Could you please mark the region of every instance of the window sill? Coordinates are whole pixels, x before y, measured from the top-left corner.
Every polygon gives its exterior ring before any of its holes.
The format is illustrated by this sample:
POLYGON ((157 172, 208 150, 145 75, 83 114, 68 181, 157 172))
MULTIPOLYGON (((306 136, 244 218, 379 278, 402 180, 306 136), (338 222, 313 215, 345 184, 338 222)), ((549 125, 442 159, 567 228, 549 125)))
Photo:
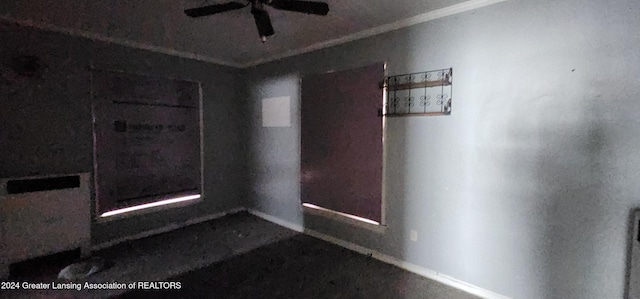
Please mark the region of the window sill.
MULTIPOLYGON (((200 194, 198 198, 197 198, 173 202, 138 209, 109 216, 103 216, 105 213, 96 216, 96 223, 103 223, 142 215, 156 212, 164 210, 187 206, 191 205, 196 204, 202 201, 202 197, 200 194)), ((155 204, 160 203, 167 200, 172 200, 176 198, 176 196, 150 203, 155 204)), ((140 207, 145 205, 141 205, 137 206, 129 207, 130 208, 135 208, 140 207)), ((109 213, 114 211, 110 211, 109 213)))
POLYGON ((315 206, 311 204, 303 203, 303 212, 306 214, 317 216, 345 223, 351 225, 370 230, 375 232, 381 234, 385 232, 387 227, 384 223, 378 223, 374 221, 358 217, 335 211, 315 206))

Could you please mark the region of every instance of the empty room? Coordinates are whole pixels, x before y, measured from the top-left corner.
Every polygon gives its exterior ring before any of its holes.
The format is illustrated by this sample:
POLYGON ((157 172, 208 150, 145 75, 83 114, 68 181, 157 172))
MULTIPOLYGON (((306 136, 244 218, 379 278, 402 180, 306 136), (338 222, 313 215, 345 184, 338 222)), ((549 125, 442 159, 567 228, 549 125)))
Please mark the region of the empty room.
POLYGON ((640 1, 514 0, 231 0, 100 0, 0 1, 0 298, 577 298, 640 298, 640 14, 640 1))

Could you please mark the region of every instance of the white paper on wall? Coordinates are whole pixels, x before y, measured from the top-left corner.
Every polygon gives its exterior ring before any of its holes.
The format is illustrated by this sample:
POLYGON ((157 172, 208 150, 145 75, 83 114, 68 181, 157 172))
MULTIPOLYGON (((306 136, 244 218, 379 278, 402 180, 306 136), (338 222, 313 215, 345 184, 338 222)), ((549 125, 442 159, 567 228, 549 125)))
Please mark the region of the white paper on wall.
POLYGON ((280 97, 267 98, 262 100, 262 127, 290 127, 290 96, 284 96, 280 97))

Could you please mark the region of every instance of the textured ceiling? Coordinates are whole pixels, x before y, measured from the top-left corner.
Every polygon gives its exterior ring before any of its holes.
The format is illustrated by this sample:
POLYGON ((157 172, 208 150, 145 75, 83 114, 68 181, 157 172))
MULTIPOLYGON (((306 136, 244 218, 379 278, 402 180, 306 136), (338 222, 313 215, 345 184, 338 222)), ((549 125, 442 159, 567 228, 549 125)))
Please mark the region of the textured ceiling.
POLYGON ((103 39, 129 42, 147 47, 197 55, 209 60, 237 66, 245 66, 283 56, 294 51, 343 37, 372 28, 465 2, 465 0, 317 0, 329 3, 330 11, 327 16, 306 15, 302 13, 279 11, 267 6, 276 34, 265 43, 260 42, 249 7, 216 15, 193 19, 184 15, 183 10, 204 5, 227 2, 223 0, 137 0, 133 1, 117 0, 31 0, 27 1, 0 1, 0 16, 4 19, 40 24, 63 31, 80 32, 84 35, 95 35, 103 39))

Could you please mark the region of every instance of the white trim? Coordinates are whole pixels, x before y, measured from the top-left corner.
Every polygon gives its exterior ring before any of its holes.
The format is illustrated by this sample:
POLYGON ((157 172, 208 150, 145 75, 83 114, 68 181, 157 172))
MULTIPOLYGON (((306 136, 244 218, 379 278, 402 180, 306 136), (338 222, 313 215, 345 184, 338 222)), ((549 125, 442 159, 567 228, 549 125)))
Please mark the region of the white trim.
POLYGON ((236 63, 227 61, 204 55, 157 46, 121 38, 112 37, 79 29, 73 29, 65 28, 43 22, 34 21, 29 19, 25 20, 18 19, 7 15, 0 15, 0 20, 17 24, 22 26, 66 34, 68 35, 86 38, 92 40, 110 43, 137 49, 147 50, 153 52, 170 55, 183 58, 196 60, 220 65, 238 68, 242 68, 243 65, 236 63))
POLYGON ((188 226, 220 218, 229 215, 244 211, 246 211, 246 209, 242 207, 239 207, 222 212, 200 217, 191 219, 181 223, 174 223, 158 228, 146 231, 136 234, 116 239, 98 244, 92 246, 90 250, 95 251, 110 247, 124 242, 129 241, 140 239, 159 234, 164 233, 188 226))
POLYGON ((392 257, 368 248, 322 233, 312 230, 304 228, 303 231, 301 226, 264 213, 253 210, 248 210, 249 213, 274 223, 308 235, 339 246, 361 254, 369 256, 385 263, 393 265, 413 273, 449 286, 483 298, 492 299, 509 299, 511 298, 462 281, 450 276, 392 257))
POLYGON ((204 136, 204 117, 203 94, 202 83, 197 81, 198 89, 198 95, 199 99, 198 103, 199 107, 198 112, 199 122, 198 120, 199 126, 199 138, 200 156, 199 154, 200 162, 200 194, 202 199, 206 198, 205 189, 205 159, 204 136))
POLYGON ((427 278, 466 292, 482 298, 493 299, 511 299, 510 297, 476 286, 447 275, 410 263, 379 253, 374 252, 373 257, 374 258, 383 262, 394 265, 398 267, 427 278))
POLYGON ((309 229, 305 229, 303 233, 310 236, 339 246, 361 254, 373 257, 375 252, 374 250, 346 241, 309 229))
POLYGON ((144 50, 190 59, 238 68, 246 68, 285 58, 326 48, 388 32, 449 16, 473 10, 509 0, 471 0, 465 2, 435 10, 412 17, 364 30, 345 36, 334 39, 313 44, 309 46, 274 55, 264 58, 251 61, 243 64, 219 59, 206 55, 197 54, 148 44, 125 39, 112 37, 77 29, 70 29, 31 20, 22 20, 6 15, 0 15, 0 20, 16 23, 20 25, 45 30, 68 34, 68 35, 84 37, 93 40, 111 43, 144 50))
POLYGON ((273 216, 267 214, 256 210, 250 209, 248 209, 247 212, 253 215, 268 221, 279 225, 297 232, 303 232, 304 230, 303 226, 298 224, 295 224, 289 221, 273 216))
POLYGON ((243 64, 241 68, 246 68, 289 57, 322 49, 377 35, 404 28, 437 19, 473 10, 509 0, 472 0, 435 10, 412 17, 368 29, 334 39, 313 44, 303 48, 296 49, 280 54, 275 55, 243 64))
MULTIPOLYGON (((381 164, 382 168, 381 179, 381 225, 387 226, 387 220, 386 216, 387 206, 387 178, 387 158, 388 152, 387 145, 387 117, 381 117, 382 134, 382 139, 381 143, 382 147, 382 159, 381 164)), ((387 90, 384 88, 381 89, 382 97, 382 105, 383 109, 382 113, 384 116, 384 108, 387 103, 387 90)), ((388 74, 387 69, 388 62, 384 60, 383 67, 383 74, 385 78, 388 74)))

